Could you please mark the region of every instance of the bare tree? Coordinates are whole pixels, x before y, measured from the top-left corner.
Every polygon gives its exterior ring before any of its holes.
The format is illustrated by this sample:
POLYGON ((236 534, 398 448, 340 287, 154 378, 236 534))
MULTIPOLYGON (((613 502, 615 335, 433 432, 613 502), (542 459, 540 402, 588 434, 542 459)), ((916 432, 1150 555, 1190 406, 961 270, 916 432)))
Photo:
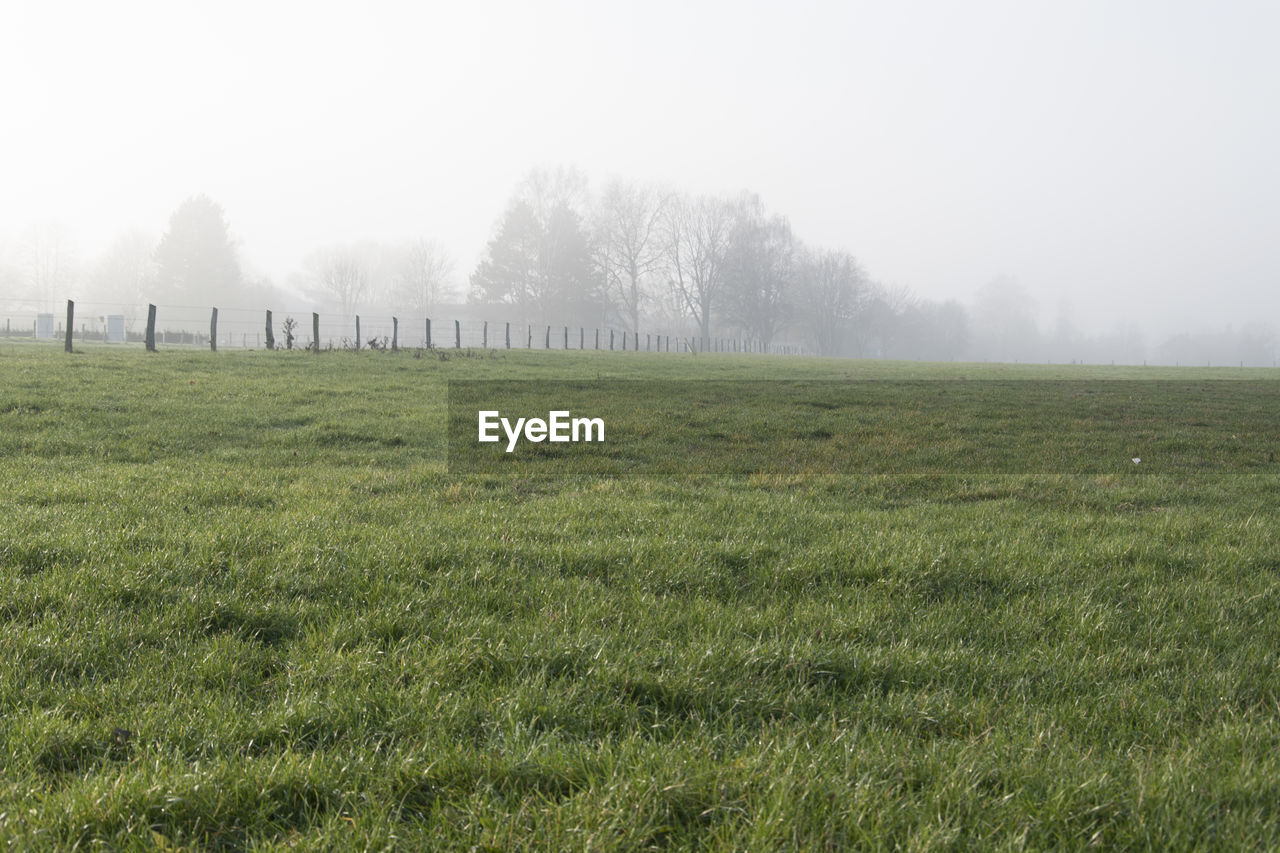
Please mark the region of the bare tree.
POLYGON ((718 310, 725 283, 725 263, 736 214, 736 207, 731 201, 712 197, 701 197, 693 200, 679 199, 670 204, 665 219, 666 249, 669 266, 669 284, 676 299, 687 314, 698 326, 700 335, 705 339, 711 336, 713 311, 718 310))
POLYGON ((154 257, 155 241, 146 234, 136 230, 125 232, 118 236, 98 260, 89 276, 89 283, 95 298, 124 305, 137 306, 143 305, 154 296, 157 267, 154 257))
POLYGON ((319 293, 338 302, 344 317, 353 316, 356 308, 369 292, 371 275, 367 253, 356 246, 328 248, 312 253, 305 262, 312 284, 319 293))
POLYGON ((671 201, 671 195, 652 187, 613 181, 606 187, 596 207, 596 249, 609 297, 616 302, 633 332, 639 333, 641 311, 649 297, 645 283, 665 266, 667 255, 662 232, 663 218, 671 201))
POLYGON ((846 336, 854 333, 857 320, 866 310, 871 293, 865 274, 853 256, 847 252, 832 250, 803 250, 799 268, 799 303, 800 319, 813 337, 818 354, 830 356, 841 354, 846 336))
POLYGON ((21 268, 26 287, 27 299, 47 309, 53 306, 58 300, 66 298, 75 278, 75 255, 65 229, 55 222, 29 228, 20 247, 21 268))
POLYGON ((454 270, 454 262, 444 250, 434 242, 420 238, 398 249, 394 264, 392 297, 395 303, 418 315, 427 315, 431 306, 438 304, 445 291, 448 280, 454 270))
POLYGON ((588 203, 588 180, 585 174, 575 167, 557 166, 552 168, 535 168, 528 173, 517 189, 515 198, 528 204, 537 220, 544 224, 549 222, 556 208, 567 208, 581 219, 586 219, 588 203))
POLYGON ((750 336, 767 346, 790 318, 794 296, 796 273, 796 243, 787 219, 781 215, 767 216, 758 197, 750 194, 740 201, 725 264, 726 289, 725 312, 750 336))

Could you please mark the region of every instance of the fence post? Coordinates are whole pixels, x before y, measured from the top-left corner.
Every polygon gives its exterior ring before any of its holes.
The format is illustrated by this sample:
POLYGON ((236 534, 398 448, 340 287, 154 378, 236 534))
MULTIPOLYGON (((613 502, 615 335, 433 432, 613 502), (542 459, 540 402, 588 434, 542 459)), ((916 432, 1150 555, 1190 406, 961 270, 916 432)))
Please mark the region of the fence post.
POLYGON ((73 351, 72 338, 73 334, 74 302, 71 300, 67 300, 67 316, 64 347, 65 352, 70 353, 73 351))
POLYGON ((595 328, 595 350, 600 350, 600 332, 599 328, 595 328))
POLYGON ((580 326, 580 351, 585 349, 585 328, 580 326))
POLYGON ((267 350, 274 350, 274 335, 272 325, 272 314, 271 310, 266 310, 265 321, 265 337, 267 350))
POLYGON ((358 353, 361 347, 360 320, 359 315, 355 315, 355 349, 358 353))
POLYGON ((566 325, 564 328, 564 344, 563 348, 567 350, 569 347, 569 330, 566 325))
POLYGON ((633 350, 639 352, 639 335, 638 331, 634 333, 634 337, 633 350))
POLYGON ((527 349, 532 349, 532 329, 531 325, 527 325, 527 349))
POLYGON ((609 337, 609 350, 612 351, 614 350, 614 330, 610 328, 609 337))
POLYGON ((460 321, 455 319, 455 349, 460 349, 460 321))
POLYGON ((313 351, 318 354, 320 350, 319 323, 319 314, 313 311, 312 316, 313 338, 313 351))
POLYGON ((550 324, 546 328, 544 349, 550 350, 550 324))
POLYGON ((429 349, 432 348, 431 333, 431 322, 430 318, 425 318, 425 347, 429 349))
POLYGON ((505 323, 505 348, 509 350, 511 346, 510 322, 509 321, 505 323))
POLYGON ((398 351, 398 318, 392 316, 393 326, 393 333, 391 345, 391 349, 393 352, 398 351))
POLYGON ((152 352, 156 351, 155 338, 156 305, 149 304, 147 321, 145 335, 145 347, 146 351, 152 352))
POLYGON ((646 352, 649 352, 651 349, 651 333, 646 333, 646 352))
POLYGON ((482 348, 487 349, 488 345, 487 338, 487 329, 488 325, 487 321, 483 321, 482 334, 482 348))
POLYGON ((213 307, 211 312, 210 327, 210 347, 212 352, 217 352, 217 347, 216 339, 217 337, 217 323, 218 311, 217 307, 213 307))

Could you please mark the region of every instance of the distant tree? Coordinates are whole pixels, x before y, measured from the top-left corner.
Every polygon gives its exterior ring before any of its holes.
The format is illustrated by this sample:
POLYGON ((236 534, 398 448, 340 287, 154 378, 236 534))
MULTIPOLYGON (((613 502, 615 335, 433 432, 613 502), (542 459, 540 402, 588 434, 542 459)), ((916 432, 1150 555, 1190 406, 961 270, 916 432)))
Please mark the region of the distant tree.
POLYGON ((867 309, 872 296, 870 284, 855 258, 847 252, 834 250, 805 250, 799 263, 797 298, 798 319, 812 339, 819 354, 827 356, 847 354, 855 324, 867 309))
POLYGON ((795 294, 796 272, 796 245, 789 222, 781 215, 767 216, 757 195, 744 196, 739 203, 725 258, 725 306, 727 316, 741 327, 746 334, 767 346, 790 319, 795 294))
POLYGON ((96 299, 103 301, 133 306, 141 305, 152 299, 156 276, 155 241, 140 231, 128 231, 118 236, 97 261, 89 275, 88 283, 96 299))
POLYGON ((427 315, 431 306, 438 304, 444 294, 448 280, 454 269, 454 262, 443 249, 433 242, 420 239, 404 245, 393 253, 392 269, 393 283, 391 297, 396 305, 422 316, 427 315))
POLYGON ((229 227, 221 207, 203 194, 184 201, 170 217, 168 229, 161 239, 155 251, 156 277, 158 288, 163 298, 199 304, 234 304, 243 298, 243 281, 238 253, 229 233, 229 227))
POLYGON ((591 244, 578 214, 565 202, 544 209, 545 218, 541 218, 531 202, 518 197, 513 199, 470 280, 472 301, 509 304, 519 308, 524 317, 541 321, 574 323, 596 315, 597 289, 593 282, 591 244))
POLYGON ((591 241, 583 227, 580 215, 566 204, 556 206, 550 211, 542 236, 539 254, 539 271, 543 286, 543 316, 545 320, 562 319, 565 323, 589 322, 590 318, 599 316, 599 288, 593 276, 593 254, 591 241))
POLYGON ((367 247, 351 245, 326 248, 312 253, 304 262, 311 285, 318 294, 332 300, 338 304, 343 317, 352 317, 357 307, 369 292, 371 279, 371 257, 367 247))
POLYGON ((595 208, 595 221, 597 262, 603 273, 609 299, 617 306, 627 325, 634 333, 639 334, 641 312, 650 298, 648 283, 665 268, 666 257, 662 228, 662 219, 671 200, 670 194, 652 187, 614 181, 606 187, 595 208))
POLYGON ((540 279, 539 258, 542 236, 542 228, 531 206, 526 201, 516 200, 509 205, 493 238, 489 241, 485 255, 470 278, 472 301, 513 304, 528 313, 540 299, 542 283, 540 279))
POLYGON ((664 218, 670 289, 682 309, 698 328, 702 338, 711 337, 713 313, 719 311, 725 285, 725 265, 736 215, 736 204, 723 198, 701 197, 696 199, 677 199, 670 205, 664 218))
POLYGON ((76 279, 76 256, 65 228, 58 223, 46 223, 27 229, 19 248, 19 257, 26 299, 45 308, 52 308, 59 300, 69 298, 71 289, 76 279))
POLYGON ((886 318, 889 328, 884 340, 883 356, 888 358, 947 362, 963 355, 968 342, 968 324, 966 312, 958 302, 952 301, 940 303, 912 298, 901 303, 893 314, 886 318))
POLYGON ((973 306, 973 348, 976 355, 995 361, 1035 360, 1040 357, 1040 337, 1035 318, 1035 303, 1025 287, 1009 276, 1001 276, 992 280, 979 291, 973 306))

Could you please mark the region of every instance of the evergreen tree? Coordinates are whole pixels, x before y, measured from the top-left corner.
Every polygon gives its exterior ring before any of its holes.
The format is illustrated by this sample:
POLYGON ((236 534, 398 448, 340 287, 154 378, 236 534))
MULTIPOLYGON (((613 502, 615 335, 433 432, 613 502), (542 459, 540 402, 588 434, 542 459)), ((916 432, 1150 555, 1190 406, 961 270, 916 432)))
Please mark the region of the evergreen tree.
POLYGON ((243 280, 237 251, 230 237, 229 230, 222 208, 206 196, 200 194, 185 201, 171 215, 167 232, 162 237, 155 253, 156 277, 159 288, 158 298, 169 300, 182 304, 211 305, 233 305, 244 298, 243 280))

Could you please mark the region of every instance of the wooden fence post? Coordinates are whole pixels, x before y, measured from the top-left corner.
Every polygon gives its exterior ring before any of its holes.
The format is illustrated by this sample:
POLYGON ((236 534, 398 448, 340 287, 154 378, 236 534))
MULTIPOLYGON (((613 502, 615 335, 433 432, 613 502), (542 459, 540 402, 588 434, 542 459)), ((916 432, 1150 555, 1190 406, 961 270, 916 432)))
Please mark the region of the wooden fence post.
POLYGON ((265 337, 267 350, 274 350, 275 346, 274 335, 272 325, 272 314, 271 310, 266 310, 265 319, 265 337))
POLYGON ((398 318, 392 316, 393 326, 393 333, 391 345, 391 349, 393 352, 398 351, 398 318))
POLYGON ((320 350, 319 321, 319 314, 313 311, 312 316, 313 338, 313 351, 318 354, 320 350))
POLYGON ((511 346, 510 322, 505 322, 505 347, 509 350, 511 346))
POLYGON ((460 349, 460 321, 455 319, 455 349, 460 349))
POLYGON ((564 328, 564 345, 563 347, 566 351, 569 347, 569 330, 566 325, 564 328))
POLYGON ((600 350, 600 332, 599 328, 595 328, 595 350, 600 350))
POLYGON ((211 311, 210 328, 210 347, 212 352, 217 352, 217 323, 218 311, 217 307, 213 307, 211 311))
POLYGON ((425 318, 425 347, 429 349, 432 348, 431 331, 431 322, 430 318, 425 318))
POLYGON ((544 349, 550 349, 550 324, 546 328, 545 338, 544 349))
POLYGON ((532 349, 532 329, 531 325, 527 325, 527 349, 532 349))
POLYGON ((487 332, 488 322, 483 320, 482 333, 482 348, 487 349, 488 345, 487 332))
POLYGON ((614 330, 610 328, 609 335, 609 350, 612 351, 614 350, 614 330))
POLYGON ((585 350, 585 331, 584 327, 580 327, 580 350, 585 350))
POLYGON ((74 308, 74 302, 71 300, 67 300, 67 315, 64 348, 64 352, 71 353, 73 350, 72 340, 73 332, 74 308))
POLYGON ((360 319, 359 315, 355 315, 355 349, 358 353, 361 347, 360 319))
POLYGON ((149 304, 147 321, 145 335, 145 347, 146 351, 152 352, 156 351, 155 338, 156 306, 153 304, 149 304))

